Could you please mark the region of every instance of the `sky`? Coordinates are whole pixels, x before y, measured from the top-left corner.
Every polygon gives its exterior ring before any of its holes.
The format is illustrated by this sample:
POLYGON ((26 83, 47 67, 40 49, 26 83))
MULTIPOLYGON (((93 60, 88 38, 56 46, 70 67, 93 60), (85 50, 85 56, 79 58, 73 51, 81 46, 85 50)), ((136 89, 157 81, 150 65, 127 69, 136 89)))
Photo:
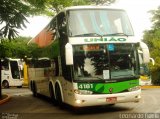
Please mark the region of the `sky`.
MULTIPOLYGON (((143 33, 144 30, 148 30, 150 29, 152 25, 151 20, 152 15, 149 13, 147 12, 151 10, 156 10, 160 4, 160 0, 116 0, 116 1, 113 5, 113 6, 123 8, 121 9, 125 9, 128 15, 130 20, 136 37, 142 39, 143 33)), ((26 29, 19 31, 20 34, 18 35, 23 36, 29 36, 33 37, 37 35, 49 22, 51 18, 44 16, 38 16, 34 17, 28 18, 28 21, 31 23, 26 23, 27 27, 26 29)))

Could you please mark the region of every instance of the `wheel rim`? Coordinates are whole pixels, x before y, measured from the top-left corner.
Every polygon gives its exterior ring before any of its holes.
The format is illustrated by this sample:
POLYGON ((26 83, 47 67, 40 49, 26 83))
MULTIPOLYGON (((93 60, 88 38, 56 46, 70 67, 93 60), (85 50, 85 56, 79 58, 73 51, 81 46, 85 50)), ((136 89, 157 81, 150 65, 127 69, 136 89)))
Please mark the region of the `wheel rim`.
POLYGON ((5 80, 2 84, 3 89, 4 88, 8 88, 9 86, 8 82, 6 81, 5 80))

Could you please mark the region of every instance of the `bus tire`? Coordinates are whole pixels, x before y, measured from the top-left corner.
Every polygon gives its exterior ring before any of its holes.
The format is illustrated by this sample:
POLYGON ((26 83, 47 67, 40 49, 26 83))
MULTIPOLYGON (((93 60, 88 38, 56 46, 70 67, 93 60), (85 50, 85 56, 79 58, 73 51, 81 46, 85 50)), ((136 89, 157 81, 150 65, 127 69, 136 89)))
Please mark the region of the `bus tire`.
POLYGON ((17 86, 17 88, 22 88, 22 86, 17 86))
POLYGON ((2 87, 5 88, 9 88, 9 85, 8 81, 4 80, 2 83, 2 87))
POLYGON ((57 104, 58 104, 61 108, 63 104, 62 103, 62 97, 59 85, 57 83, 55 86, 56 99, 57 104))
POLYGON ((115 104, 116 103, 112 104, 107 105, 109 106, 114 106, 115 104))
POLYGON ((51 100, 54 106, 55 105, 56 106, 57 105, 57 101, 56 101, 54 92, 53 87, 53 86, 50 82, 49 87, 49 91, 51 100))
POLYGON ((32 82, 32 92, 34 97, 37 97, 37 90, 36 83, 34 82, 32 82))
POLYGON ((33 85, 32 87, 33 84, 31 80, 30 85, 30 90, 33 91, 33 85))

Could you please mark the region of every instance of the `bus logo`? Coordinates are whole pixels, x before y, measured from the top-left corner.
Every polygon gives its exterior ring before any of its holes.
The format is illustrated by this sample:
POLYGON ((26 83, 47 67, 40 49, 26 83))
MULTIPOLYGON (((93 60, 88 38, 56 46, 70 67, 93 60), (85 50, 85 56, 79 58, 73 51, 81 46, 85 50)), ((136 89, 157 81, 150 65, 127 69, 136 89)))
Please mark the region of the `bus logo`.
POLYGON ((110 38, 85 38, 84 41, 87 42, 104 42, 108 41, 113 42, 111 41, 116 42, 124 42, 128 39, 122 38, 116 38, 112 37, 110 38))
POLYGON ((113 88, 109 88, 110 95, 111 94, 113 93, 113 88))

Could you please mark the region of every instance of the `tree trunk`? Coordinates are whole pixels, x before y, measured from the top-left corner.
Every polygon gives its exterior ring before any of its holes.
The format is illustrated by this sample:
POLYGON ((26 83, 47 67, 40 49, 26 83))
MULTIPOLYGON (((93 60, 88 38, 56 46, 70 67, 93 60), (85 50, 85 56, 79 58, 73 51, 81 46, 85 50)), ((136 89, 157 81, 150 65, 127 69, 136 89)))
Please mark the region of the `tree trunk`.
POLYGON ((1 73, 2 66, 1 63, 2 65, 1 61, 1 57, 0 60, 0 100, 2 97, 2 88, 1 84, 2 78, 1 80, 1 75, 2 71, 1 73))

